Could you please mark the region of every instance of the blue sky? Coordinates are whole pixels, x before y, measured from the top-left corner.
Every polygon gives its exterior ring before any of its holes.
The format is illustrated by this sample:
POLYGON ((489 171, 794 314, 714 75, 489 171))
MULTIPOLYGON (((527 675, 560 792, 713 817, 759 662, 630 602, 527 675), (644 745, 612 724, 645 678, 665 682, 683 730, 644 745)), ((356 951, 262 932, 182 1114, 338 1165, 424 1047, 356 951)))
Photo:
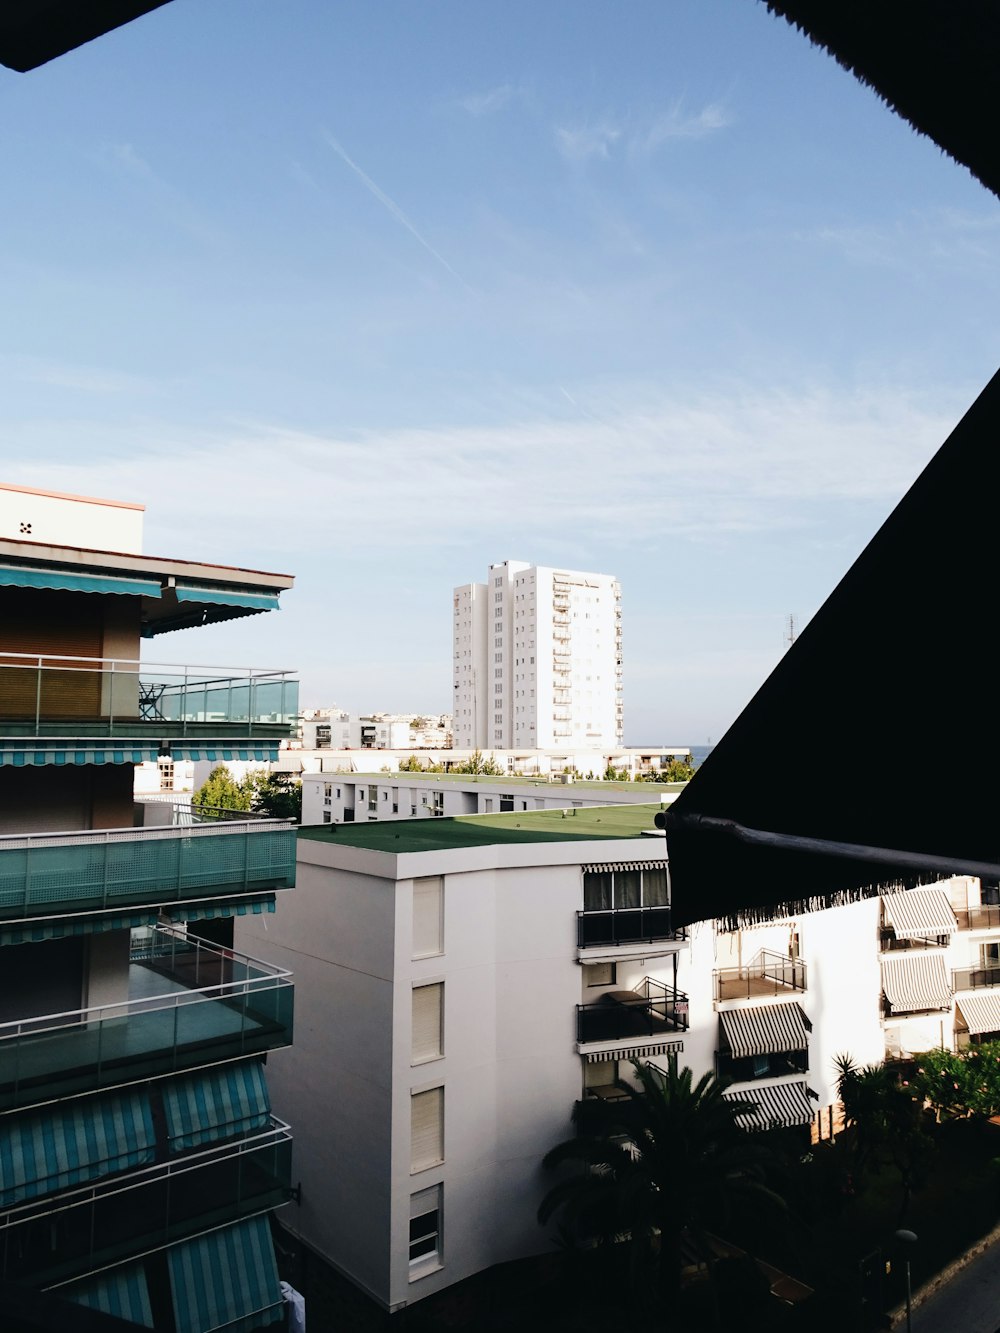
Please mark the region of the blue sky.
POLYGON ((613 573, 623 582, 626 741, 683 745, 718 738, 782 653, 785 616, 807 621, 997 366, 1000 227, 994 197, 756 0, 508 3, 291 0, 177 0, 142 20, 27 76, 0 70, 0 166, 7 189, 0 221, 0 474, 6 481, 145 501, 148 551, 295 572, 299 581, 280 616, 167 637, 150 647, 164 660, 300 667, 305 704, 445 710, 450 692, 450 591, 504 557, 613 573))

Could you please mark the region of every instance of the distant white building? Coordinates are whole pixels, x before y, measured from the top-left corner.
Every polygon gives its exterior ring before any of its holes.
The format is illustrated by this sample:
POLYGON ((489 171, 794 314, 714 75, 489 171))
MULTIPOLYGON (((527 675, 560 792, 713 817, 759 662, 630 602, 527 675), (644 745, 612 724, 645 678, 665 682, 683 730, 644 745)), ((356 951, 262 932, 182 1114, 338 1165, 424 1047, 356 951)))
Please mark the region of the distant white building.
POLYGON ((455 773, 423 774, 404 770, 392 773, 342 774, 330 772, 302 774, 302 826, 359 822, 562 809, 571 820, 578 809, 611 805, 645 805, 658 800, 663 805, 672 803, 683 788, 683 783, 555 781, 546 778, 476 775, 455 773))
POLYGON ((450 748, 452 743, 452 719, 450 714, 401 714, 375 713, 353 716, 341 708, 331 708, 303 710, 300 732, 301 747, 306 750, 349 749, 403 749, 450 748))
POLYGON ((621 593, 617 580, 608 575, 578 572, 507 561, 490 566, 488 583, 457 586, 453 596, 453 707, 455 746, 459 748, 605 748, 623 744, 621 593))

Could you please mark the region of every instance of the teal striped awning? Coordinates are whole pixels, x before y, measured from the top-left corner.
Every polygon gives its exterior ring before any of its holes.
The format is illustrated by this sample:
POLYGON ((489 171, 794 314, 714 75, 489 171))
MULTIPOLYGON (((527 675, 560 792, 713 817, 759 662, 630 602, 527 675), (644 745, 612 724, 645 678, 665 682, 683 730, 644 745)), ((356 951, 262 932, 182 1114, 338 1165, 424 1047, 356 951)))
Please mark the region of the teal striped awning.
POLYGON ((172 757, 176 760, 208 760, 214 762, 255 759, 274 763, 278 758, 279 748, 279 741, 258 743, 246 745, 215 746, 197 742, 189 743, 182 739, 172 740, 170 745, 172 757))
POLYGON ((93 764, 137 764, 147 762, 156 762, 159 752, 158 744, 136 747, 120 748, 105 744, 86 747, 46 746, 26 748, 22 741, 8 739, 0 743, 0 766, 26 767, 51 765, 56 766, 77 766, 93 764))
POLYGON ((188 922, 221 919, 237 916, 256 915, 275 912, 275 895, 271 893, 248 899, 236 899, 193 906, 167 906, 163 910, 172 922, 188 922))
POLYGON ((154 1328, 150 1299, 144 1267, 140 1262, 108 1271, 94 1278, 55 1289, 55 1294, 71 1302, 88 1307, 150 1329, 154 1328))
POLYGON ((177 602, 194 602, 228 606, 249 608, 262 611, 279 609, 279 596, 274 593, 264 593, 238 589, 221 589, 201 585, 185 584, 178 580, 176 588, 177 602))
POLYGON ((55 567, 43 568, 36 566, 12 566, 0 565, 0 585, 105 594, 109 593, 157 598, 161 598, 161 587, 159 581, 66 570, 55 567))
POLYGON ((0 1118, 0 1206, 8 1207, 49 1193, 154 1162, 155 1132, 147 1095, 134 1092, 88 1099, 66 1106, 57 1106, 25 1115, 0 1118))
POLYGON ((98 914, 0 927, 0 946, 34 943, 71 936, 80 936, 155 925, 158 919, 157 909, 147 909, 130 913, 98 914))
POLYGON ((168 1249, 167 1256, 175 1319, 176 1333, 247 1333, 251 1329, 267 1327, 283 1320, 283 1300, 267 1217, 255 1217, 230 1227, 212 1232, 168 1249))
POLYGON ((175 1153, 265 1128, 270 1125, 270 1105, 262 1061, 255 1061, 225 1066, 165 1083, 162 1090, 169 1151, 175 1153))

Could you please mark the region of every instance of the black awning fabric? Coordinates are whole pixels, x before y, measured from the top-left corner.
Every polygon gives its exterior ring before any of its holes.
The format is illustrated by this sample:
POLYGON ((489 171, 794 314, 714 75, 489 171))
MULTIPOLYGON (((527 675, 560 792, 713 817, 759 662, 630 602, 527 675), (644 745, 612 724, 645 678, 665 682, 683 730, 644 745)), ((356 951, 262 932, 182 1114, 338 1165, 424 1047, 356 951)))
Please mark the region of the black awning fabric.
POLYGON ((1000 194, 1000 142, 995 131, 997 116, 996 66, 1000 49, 1000 9, 993 0, 836 0, 767 0, 768 9, 786 18, 878 95, 913 127, 930 138, 995 193, 1000 194))
POLYGON ((1000 750, 995 658, 986 631, 993 610, 987 594, 996 561, 996 463, 1000 456, 1000 378, 996 375, 678 798, 665 812, 674 924, 721 917, 736 925, 769 919, 780 904, 787 915, 853 900, 892 886, 907 888, 950 874, 932 858, 950 858, 973 874, 1000 865, 1000 822, 996 817, 996 757, 1000 750), (759 845, 699 821, 705 816, 755 830, 912 854, 907 858, 829 855, 819 850, 759 845))

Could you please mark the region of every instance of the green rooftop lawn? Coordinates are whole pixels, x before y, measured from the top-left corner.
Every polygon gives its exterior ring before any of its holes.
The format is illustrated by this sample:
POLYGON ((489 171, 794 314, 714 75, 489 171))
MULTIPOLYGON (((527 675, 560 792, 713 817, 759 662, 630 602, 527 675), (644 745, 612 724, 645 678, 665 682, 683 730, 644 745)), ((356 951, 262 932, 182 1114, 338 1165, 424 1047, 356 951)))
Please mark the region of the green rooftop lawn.
POLYGON ((560 809, 444 818, 432 817, 313 826, 300 829, 298 837, 398 853, 509 843, 583 841, 605 838, 634 838, 654 828, 653 817, 662 806, 654 804, 560 809))

